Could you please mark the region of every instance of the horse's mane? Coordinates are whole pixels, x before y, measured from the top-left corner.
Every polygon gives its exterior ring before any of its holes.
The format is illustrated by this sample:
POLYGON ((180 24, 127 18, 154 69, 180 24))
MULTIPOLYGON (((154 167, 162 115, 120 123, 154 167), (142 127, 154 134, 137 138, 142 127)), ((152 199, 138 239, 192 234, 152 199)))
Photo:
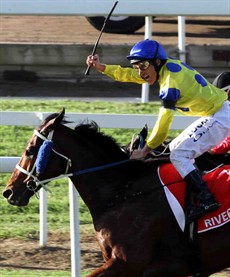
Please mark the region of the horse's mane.
POLYGON ((74 129, 75 133, 80 136, 84 137, 87 140, 93 141, 94 144, 101 147, 103 149, 109 149, 111 154, 112 153, 116 153, 120 155, 120 153, 123 157, 127 157, 129 156, 122 151, 121 152, 121 148, 113 137, 110 136, 105 134, 106 133, 101 132, 100 128, 96 122, 94 121, 90 121, 86 120, 78 124, 74 129))
MULTIPOLYGON (((100 131, 100 128, 96 122, 92 121, 84 121, 76 126, 74 130, 76 135, 79 137, 80 135, 86 141, 91 141, 92 146, 101 149, 107 149, 111 155, 119 160, 124 158, 124 160, 129 159, 129 155, 120 149, 121 148, 114 138, 100 131)), ((141 175, 145 176, 146 172, 151 170, 151 173, 162 161, 150 161, 133 160, 129 160, 129 162, 118 166, 119 170, 127 177, 131 180, 141 175)))
MULTIPOLYGON (((70 132, 73 135, 75 135, 76 139, 81 139, 86 144, 89 149, 91 147, 98 151, 102 154, 102 152, 107 152, 111 158, 118 161, 121 160, 125 160, 129 159, 129 155, 121 149, 120 145, 116 141, 113 137, 108 135, 101 131, 99 125, 94 121, 84 120, 72 129, 66 126, 66 131, 70 132)), ((141 175, 145 176, 146 171, 152 170, 158 166, 162 162, 156 161, 152 161, 131 160, 127 163, 121 164, 119 167, 121 171, 126 176, 131 179, 135 179, 136 177, 141 175)), ((40 127, 41 128, 45 126, 49 121, 57 117, 60 113, 53 113, 46 117, 40 127)), ((68 123, 73 123, 68 121, 64 117, 61 122, 61 125, 64 125, 68 123)))
MULTIPOLYGON (((125 154, 121 149, 117 142, 111 136, 107 135, 100 131, 100 129, 98 125, 95 121, 84 120, 81 122, 76 126, 75 126, 74 130, 70 129, 72 131, 74 131, 75 135, 79 136, 83 138, 85 142, 89 142, 95 146, 93 147, 98 147, 98 146, 102 149, 108 149, 110 152, 112 154, 119 158, 127 158, 129 154, 125 154)), ((44 127, 49 121, 59 116, 59 113, 54 113, 49 115, 44 119, 44 120, 41 125, 40 128, 44 127)), ((71 121, 67 121, 64 116, 60 124, 64 125, 68 123, 72 123, 71 121)))

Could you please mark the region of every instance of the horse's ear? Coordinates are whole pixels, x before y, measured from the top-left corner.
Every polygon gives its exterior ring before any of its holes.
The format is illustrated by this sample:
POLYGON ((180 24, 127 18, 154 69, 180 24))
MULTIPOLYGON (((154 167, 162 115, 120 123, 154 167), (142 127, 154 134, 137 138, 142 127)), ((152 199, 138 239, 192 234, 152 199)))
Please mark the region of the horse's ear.
POLYGON ((63 120, 64 118, 65 112, 65 108, 64 108, 58 113, 56 113, 56 116, 47 123, 46 128, 55 129, 55 127, 59 126, 63 120))
POLYGON ((65 108, 63 107, 61 111, 59 113, 56 118, 54 118, 53 124, 55 125, 59 125, 63 120, 65 113, 65 108))
POLYGON ((49 115, 41 125, 40 128, 40 132, 51 132, 49 131, 53 130, 61 124, 64 123, 62 124, 69 123, 64 120, 65 112, 65 108, 64 108, 58 113, 56 113, 49 115))
POLYGON ((59 114, 62 118, 63 120, 65 113, 65 107, 63 107, 59 114))

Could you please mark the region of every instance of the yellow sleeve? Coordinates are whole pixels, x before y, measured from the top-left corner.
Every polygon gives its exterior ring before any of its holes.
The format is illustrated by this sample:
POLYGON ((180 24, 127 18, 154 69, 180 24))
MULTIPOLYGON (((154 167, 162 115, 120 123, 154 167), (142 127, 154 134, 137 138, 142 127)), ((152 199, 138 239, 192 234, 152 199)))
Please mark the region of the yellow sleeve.
POLYGON ((140 84, 147 82, 141 78, 138 73, 138 71, 132 68, 126 67, 122 67, 118 65, 106 65, 104 73, 103 71, 102 73, 113 79, 117 81, 124 82, 130 82, 140 84))
POLYGON ((156 148, 157 147, 162 143, 164 142, 167 137, 169 131, 174 115, 175 111, 170 109, 167 109, 163 107, 161 107, 159 113, 158 118, 154 127, 148 139, 147 140, 147 146, 152 149, 156 148))

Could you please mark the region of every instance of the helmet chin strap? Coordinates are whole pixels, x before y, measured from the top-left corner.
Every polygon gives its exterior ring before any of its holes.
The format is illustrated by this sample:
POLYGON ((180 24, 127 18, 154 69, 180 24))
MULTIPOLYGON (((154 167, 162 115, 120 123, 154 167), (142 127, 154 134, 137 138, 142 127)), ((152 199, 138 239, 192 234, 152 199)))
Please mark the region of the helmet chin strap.
POLYGON ((157 77, 155 82, 157 82, 159 78, 159 74, 160 70, 164 64, 165 64, 166 60, 155 59, 151 59, 150 62, 153 66, 157 74, 157 77), (160 64, 157 64, 157 60, 160 61, 160 64))
POLYGON ((153 65, 157 74, 157 77, 155 82, 158 81, 159 77, 159 73, 162 66, 164 65, 165 61, 161 60, 158 58, 157 58, 159 47, 159 43, 156 41, 155 40, 156 44, 156 50, 154 56, 150 61, 153 65), (157 61, 157 59, 160 63, 158 66, 157 61))

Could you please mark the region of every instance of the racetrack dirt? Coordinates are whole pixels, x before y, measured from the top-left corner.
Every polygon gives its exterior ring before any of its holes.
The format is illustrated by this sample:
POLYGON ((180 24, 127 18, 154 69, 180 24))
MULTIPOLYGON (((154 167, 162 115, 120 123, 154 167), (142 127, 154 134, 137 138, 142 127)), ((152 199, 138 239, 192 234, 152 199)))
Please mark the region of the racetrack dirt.
MULTIPOLYGON (((71 261, 70 240, 69 235, 65 234, 51 233, 48 237, 48 245, 44 247, 39 247, 39 241, 34 239, 27 239, 23 240, 15 239, 0 239, 1 248, 0 249, 0 268, 13 269, 15 270, 20 269, 26 269, 30 270, 30 277, 33 277, 31 270, 60 270, 71 271, 71 266, 70 259, 71 261)), ((86 233, 81 233, 80 245, 81 249, 81 258, 80 262, 82 271, 91 271, 100 266, 103 262, 102 256, 95 238, 94 231, 86 233)), ((230 269, 227 269, 219 273, 211 275, 213 277, 225 277, 230 276, 230 269)), ((18 277, 22 275, 13 275, 13 277, 18 277)))
MULTIPOLYGON (((76 16, 0 16, 0 45, 8 44, 42 44, 46 43, 51 44, 88 44, 93 46, 98 37, 99 33, 84 17, 76 16)), ((128 84, 116 82, 101 82, 101 76, 98 72, 98 79, 87 78, 87 82, 81 83, 73 83, 62 80, 49 80, 33 83, 30 82, 1 80, 0 93, 0 97, 89 97, 93 96, 102 97, 116 97, 119 93, 124 97, 135 97, 140 98, 140 86, 135 84, 128 84), (93 86, 91 81, 94 80, 93 86)), ((229 17, 186 17, 186 44, 203 45, 230 45, 230 21, 229 17)), ((153 38, 165 45, 178 45, 178 26, 177 17, 156 17, 152 23, 153 38)), ((103 33, 99 44, 102 48, 104 44, 126 44, 131 45, 144 38, 144 27, 133 34, 115 34, 103 33)), ((155 99, 155 93, 150 92, 150 101, 155 99)))
MULTIPOLYGON (((98 37, 99 33, 84 17, 76 16, 0 16, 0 45, 9 44, 82 44, 88 44, 93 46, 98 37)), ((118 93, 124 97, 135 97, 140 98, 140 86, 136 84, 113 82, 106 82, 100 81, 102 77, 98 72, 97 79, 90 76, 85 83, 73 83, 63 80, 49 80, 33 83, 20 80, 19 82, 6 80, 1 80, 0 93, 0 97, 89 97, 93 96, 102 97, 116 97, 118 93), (93 86, 91 81, 93 80, 93 86)), ((230 45, 230 21, 229 17, 186 17, 186 44, 203 45, 230 45)), ((155 17, 152 26, 153 38, 165 45, 178 45, 178 26, 177 17, 155 17)), ((138 41, 144 39, 144 27, 132 34, 115 34, 103 33, 99 44, 102 48, 104 44, 126 44, 131 46, 138 41)), ((155 99, 155 93, 150 92, 150 101, 155 99)))
MULTIPOLYGON (((41 43, 64 44, 94 44, 100 32, 94 28, 86 19, 85 17, 75 16, 0 16, 0 26, 1 30, 0 35, 0 43, 41 43)), ((207 45, 211 44, 218 45, 230 45, 230 21, 229 17, 186 17, 186 44, 207 45)), ((178 43, 178 26, 177 17, 156 17, 153 22, 152 27, 153 33, 152 31, 153 38, 165 45, 173 45, 178 43)), ((143 39, 145 30, 144 27, 133 34, 113 34, 103 33, 99 44, 128 44, 132 45, 138 41, 143 39)))
MULTIPOLYGON (((38 240, 32 239, 24 239, 26 240, 12 238, 4 239, 0 239, 1 248, 0 249, 0 268, 14 269, 43 270, 64 270, 69 271, 71 268, 71 261, 70 238, 68 234, 53 233, 48 235, 48 242, 47 246, 41 247, 38 240)), ((91 271, 103 262, 101 254, 93 233, 81 233, 81 271, 91 271)))

